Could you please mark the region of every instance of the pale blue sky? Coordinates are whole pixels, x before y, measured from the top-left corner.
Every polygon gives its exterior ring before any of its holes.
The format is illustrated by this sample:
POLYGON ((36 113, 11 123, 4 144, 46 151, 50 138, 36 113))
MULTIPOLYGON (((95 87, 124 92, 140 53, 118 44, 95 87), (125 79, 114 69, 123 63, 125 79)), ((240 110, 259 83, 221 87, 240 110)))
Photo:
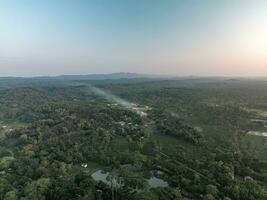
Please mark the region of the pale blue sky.
POLYGON ((152 73, 161 74, 194 75, 267 75, 267 24, 267 1, 261 0, 225 0, 219 1, 207 0, 61 0, 0 0, 0 76, 14 75, 19 76, 102 73, 123 72, 152 73))

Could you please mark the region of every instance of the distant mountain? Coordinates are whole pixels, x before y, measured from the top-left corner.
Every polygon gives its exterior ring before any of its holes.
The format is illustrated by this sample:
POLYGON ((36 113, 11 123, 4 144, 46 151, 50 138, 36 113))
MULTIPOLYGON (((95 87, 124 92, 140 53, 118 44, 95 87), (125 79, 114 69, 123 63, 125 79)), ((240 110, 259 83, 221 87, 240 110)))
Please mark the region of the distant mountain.
POLYGON ((150 78, 154 76, 152 75, 148 75, 132 73, 113 73, 111 74, 97 74, 79 75, 65 75, 54 77, 52 77, 57 79, 72 80, 99 80, 116 79, 125 79, 142 78, 150 78))
POLYGON ((152 75, 141 74, 131 73, 114 73, 110 74, 99 74, 77 75, 69 75, 51 76, 47 76, 25 77, 0 77, 0 87, 3 86, 18 85, 22 86, 37 85, 46 85, 73 84, 73 82, 87 82, 100 84, 106 82, 104 83, 111 82, 118 82, 147 81, 153 79, 168 78, 170 78, 166 76, 152 75))
POLYGON ((70 75, 50 76, 46 76, 26 77, 0 77, 0 80, 15 80, 13 79, 20 80, 41 80, 39 81, 46 80, 70 80, 68 81, 75 80, 108 80, 127 79, 146 78, 168 78, 167 76, 151 75, 147 74, 127 73, 113 73, 109 74, 97 74, 77 75, 70 75))
POLYGON ((110 74, 98 74, 76 75, 70 75, 50 76, 46 76, 24 77, 11 77, 13 76, 5 77, 0 77, 0 87, 13 86, 11 85, 22 86, 32 86, 36 85, 40 86, 41 85, 45 86, 50 85, 48 86, 62 85, 97 84, 120 83, 133 83, 148 82, 156 80, 186 80, 190 79, 193 85, 197 81, 201 82, 209 80, 209 81, 214 80, 218 81, 219 80, 224 80, 227 78, 219 77, 204 77, 190 76, 184 77, 165 75, 142 74, 132 73, 112 73, 110 74))

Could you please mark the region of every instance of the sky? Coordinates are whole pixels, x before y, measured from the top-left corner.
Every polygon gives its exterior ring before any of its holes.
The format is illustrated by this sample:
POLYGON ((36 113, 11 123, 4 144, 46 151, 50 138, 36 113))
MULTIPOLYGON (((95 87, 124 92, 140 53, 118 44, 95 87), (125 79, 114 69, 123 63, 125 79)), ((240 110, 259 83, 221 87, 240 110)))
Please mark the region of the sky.
POLYGON ((124 72, 186 76, 190 75, 203 76, 267 76, 267 0, 223 0, 219 1, 211 0, 0 0, 0 76, 29 76, 75 74, 111 73, 124 72))

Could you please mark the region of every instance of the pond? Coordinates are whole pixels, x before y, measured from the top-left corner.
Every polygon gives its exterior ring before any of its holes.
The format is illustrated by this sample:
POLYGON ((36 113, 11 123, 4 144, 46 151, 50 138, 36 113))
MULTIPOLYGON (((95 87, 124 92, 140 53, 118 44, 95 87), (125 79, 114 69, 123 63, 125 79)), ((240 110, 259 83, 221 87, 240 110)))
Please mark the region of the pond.
POLYGON ((95 172, 91 175, 94 180, 97 181, 101 181, 107 184, 108 184, 109 180, 108 182, 107 178, 109 175, 109 173, 102 170, 99 170, 95 172))
POLYGON ((151 188, 164 187, 168 187, 168 183, 162 179, 152 176, 148 181, 149 187, 151 188))
POLYGON ((267 120, 261 119, 250 119, 251 122, 267 122, 267 120))
MULTIPOLYGON (((101 181, 109 185, 111 185, 111 180, 109 180, 110 173, 102 170, 98 170, 91 175, 94 180, 97 181, 101 181)), ((148 181, 149 187, 150 188, 164 187, 168 187, 168 183, 162 179, 158 178, 154 176, 152 176, 146 181, 148 181)), ((117 179, 111 179, 114 181, 113 184, 117 184, 119 185, 116 180, 117 179)))
POLYGON ((247 134, 250 135, 258 136, 267 137, 267 132, 253 131, 248 131, 247 134))

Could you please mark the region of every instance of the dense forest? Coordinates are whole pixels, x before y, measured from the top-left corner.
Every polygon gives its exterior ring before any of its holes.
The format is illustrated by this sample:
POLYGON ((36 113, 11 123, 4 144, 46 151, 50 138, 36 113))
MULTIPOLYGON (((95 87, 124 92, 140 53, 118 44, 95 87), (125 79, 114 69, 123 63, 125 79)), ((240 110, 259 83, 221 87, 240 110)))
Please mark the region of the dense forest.
POLYGON ((64 200, 68 199, 91 200, 198 200, 263 200, 267 198, 267 81, 263 79, 247 79, 195 78, 164 80, 156 79, 134 78, 115 80, 39 80, 3 80, 0 85, 0 200, 64 200))

